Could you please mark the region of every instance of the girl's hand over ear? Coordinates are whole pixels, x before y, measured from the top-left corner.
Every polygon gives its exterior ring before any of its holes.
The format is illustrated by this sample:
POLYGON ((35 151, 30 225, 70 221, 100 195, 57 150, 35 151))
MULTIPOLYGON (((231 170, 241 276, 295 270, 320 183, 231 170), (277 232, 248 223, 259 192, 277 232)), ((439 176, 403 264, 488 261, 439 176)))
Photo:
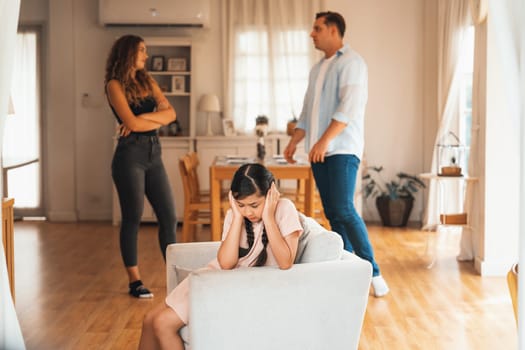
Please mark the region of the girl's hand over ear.
POLYGON ((274 219, 277 205, 278 202, 280 197, 280 194, 276 187, 275 182, 273 182, 266 196, 265 203, 263 210, 262 217, 263 221, 266 221, 270 219, 274 219))
POLYGON ((238 205, 236 201, 233 196, 231 191, 229 191, 228 195, 230 206, 232 210, 233 214, 233 219, 235 220, 236 218, 241 219, 243 218, 238 205))

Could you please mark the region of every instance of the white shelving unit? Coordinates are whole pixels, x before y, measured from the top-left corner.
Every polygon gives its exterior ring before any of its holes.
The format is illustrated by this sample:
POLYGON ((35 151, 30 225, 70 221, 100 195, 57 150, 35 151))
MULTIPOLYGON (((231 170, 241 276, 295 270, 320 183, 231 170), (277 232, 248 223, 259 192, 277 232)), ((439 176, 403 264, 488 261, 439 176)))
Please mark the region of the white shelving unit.
POLYGON ((195 136, 195 128, 194 113, 195 109, 192 88, 192 70, 193 66, 192 53, 192 44, 190 39, 186 38, 158 37, 146 37, 145 42, 149 58, 147 64, 149 72, 159 85, 171 104, 177 112, 177 120, 181 128, 181 132, 174 135, 169 127, 162 128, 159 133, 162 137, 182 136, 191 137, 195 136), (161 62, 163 64, 155 64, 161 62))

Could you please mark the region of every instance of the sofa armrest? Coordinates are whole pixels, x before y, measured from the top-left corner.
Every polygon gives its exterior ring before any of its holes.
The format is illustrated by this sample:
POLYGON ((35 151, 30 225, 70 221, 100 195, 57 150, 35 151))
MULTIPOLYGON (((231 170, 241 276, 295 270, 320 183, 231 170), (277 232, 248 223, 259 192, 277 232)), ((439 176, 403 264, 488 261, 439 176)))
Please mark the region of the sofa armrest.
POLYGON ((281 270, 273 267, 243 268, 226 271, 196 271, 190 277, 190 314, 189 331, 192 350, 215 349, 285 349, 289 350, 320 349, 345 350, 357 348, 367 302, 372 271, 370 263, 356 257, 351 259, 315 263, 295 264, 290 270, 281 270))
POLYGON ((166 252, 167 293, 169 294, 174 287, 179 283, 178 272, 182 269, 191 271, 205 266, 216 257, 220 242, 214 241, 208 242, 176 243, 168 245, 166 252))
POLYGON ((341 259, 342 260, 348 260, 352 261, 361 260, 367 262, 371 265, 370 262, 367 261, 359 257, 354 253, 349 252, 345 250, 342 252, 341 259))

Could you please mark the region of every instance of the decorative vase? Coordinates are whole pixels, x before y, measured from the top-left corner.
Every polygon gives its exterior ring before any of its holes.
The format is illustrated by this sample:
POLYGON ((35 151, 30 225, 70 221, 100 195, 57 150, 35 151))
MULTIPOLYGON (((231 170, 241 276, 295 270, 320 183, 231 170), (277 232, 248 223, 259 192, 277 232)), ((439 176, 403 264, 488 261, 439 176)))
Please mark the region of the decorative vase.
POLYGON ((264 115, 259 115, 256 119, 255 133, 258 137, 257 144, 257 157, 259 161, 263 161, 265 157, 266 153, 264 141, 264 137, 267 135, 268 125, 269 120, 267 119, 269 118, 264 115))
POLYGON ((180 124, 177 119, 176 121, 173 122, 169 124, 169 136, 179 136, 182 130, 181 129, 180 124))
POLYGON ((257 156, 258 160, 263 161, 265 157, 266 153, 265 145, 264 142, 264 138, 260 137, 258 140, 257 145, 257 156))

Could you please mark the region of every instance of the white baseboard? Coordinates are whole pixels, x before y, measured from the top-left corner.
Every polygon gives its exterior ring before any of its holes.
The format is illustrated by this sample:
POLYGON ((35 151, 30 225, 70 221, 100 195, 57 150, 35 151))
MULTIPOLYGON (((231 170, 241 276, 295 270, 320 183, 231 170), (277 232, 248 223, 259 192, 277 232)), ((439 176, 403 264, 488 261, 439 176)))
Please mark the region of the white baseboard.
POLYGON ((79 212, 79 220, 86 221, 111 221, 112 219, 112 212, 110 211, 82 211, 84 212, 79 212))
POLYGON ((488 261, 484 260, 480 257, 476 257, 474 263, 475 268, 478 273, 482 276, 488 276, 486 277, 493 276, 502 277, 506 276, 508 272, 512 266, 516 261, 507 261, 503 260, 493 261, 488 261))
POLYGON ((49 211, 47 215, 47 219, 50 221, 55 222, 74 222, 78 221, 76 213, 73 211, 49 211))
POLYGON ((80 220, 83 221, 112 221, 112 215, 111 211, 91 211, 79 212, 78 215, 73 211, 49 211, 47 217, 49 221, 60 222, 75 222, 80 220))

